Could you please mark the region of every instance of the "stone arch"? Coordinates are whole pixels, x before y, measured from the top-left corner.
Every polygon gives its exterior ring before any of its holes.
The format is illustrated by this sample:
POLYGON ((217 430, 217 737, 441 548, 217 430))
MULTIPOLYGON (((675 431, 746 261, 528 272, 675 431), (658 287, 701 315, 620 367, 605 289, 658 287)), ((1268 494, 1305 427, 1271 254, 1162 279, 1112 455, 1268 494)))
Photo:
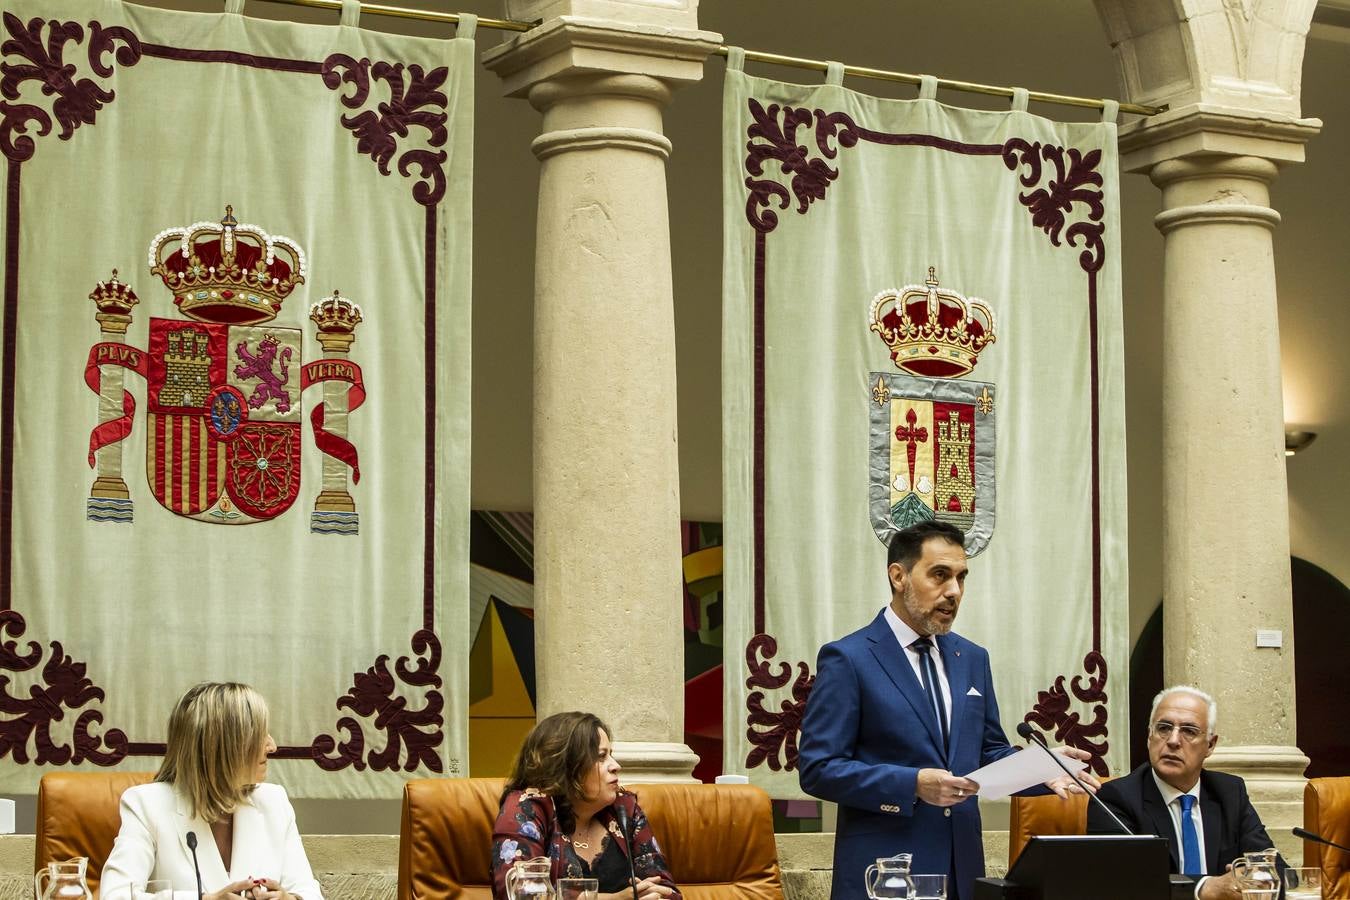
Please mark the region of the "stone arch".
POLYGON ((1095 0, 1116 59, 1121 90, 1128 101, 1156 105, 1168 105, 1174 110, 1188 107, 1241 114, 1263 113, 1296 120, 1300 115, 1299 97, 1304 48, 1317 0, 1095 0))

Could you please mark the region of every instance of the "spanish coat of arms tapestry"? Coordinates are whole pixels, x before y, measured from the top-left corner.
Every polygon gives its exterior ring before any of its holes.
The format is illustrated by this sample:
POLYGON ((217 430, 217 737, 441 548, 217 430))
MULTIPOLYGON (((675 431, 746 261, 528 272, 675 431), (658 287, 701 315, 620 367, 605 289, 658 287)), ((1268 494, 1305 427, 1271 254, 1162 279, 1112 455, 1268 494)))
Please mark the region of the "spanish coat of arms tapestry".
POLYGON ((6 4, 0 30, 0 146, 5 182, 0 217, 4 259, 0 343, 0 792, 28 793, 51 768, 155 769, 171 704, 201 679, 248 681, 269 700, 278 761, 272 776, 300 797, 392 797, 406 777, 466 774, 468 460, 473 16, 448 41, 397 37, 361 28, 355 3, 325 26, 250 19, 236 0, 216 15, 156 10, 114 0, 19 0, 6 4))

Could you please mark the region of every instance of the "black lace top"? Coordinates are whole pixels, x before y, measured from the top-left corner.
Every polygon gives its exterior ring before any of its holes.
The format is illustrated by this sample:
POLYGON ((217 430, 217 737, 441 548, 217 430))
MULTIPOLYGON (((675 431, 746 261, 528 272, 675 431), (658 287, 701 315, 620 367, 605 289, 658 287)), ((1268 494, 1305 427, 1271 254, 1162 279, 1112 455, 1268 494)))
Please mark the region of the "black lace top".
POLYGON ((600 893, 616 893, 628 889, 630 874, 627 859, 616 841, 606 835, 601 850, 589 864, 577 853, 570 843, 567 846, 569 875, 575 873, 575 877, 585 877, 596 878, 599 883, 598 889, 600 893))

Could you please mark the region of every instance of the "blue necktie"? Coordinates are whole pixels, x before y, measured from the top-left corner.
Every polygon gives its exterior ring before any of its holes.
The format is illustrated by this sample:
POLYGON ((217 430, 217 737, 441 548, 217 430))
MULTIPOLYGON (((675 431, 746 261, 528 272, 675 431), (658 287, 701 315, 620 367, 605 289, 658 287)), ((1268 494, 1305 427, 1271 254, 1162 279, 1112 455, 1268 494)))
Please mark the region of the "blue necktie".
POLYGON ((1196 798, 1189 794, 1184 794, 1179 797, 1181 808, 1181 826, 1182 848, 1181 874, 1191 876, 1201 875, 1205 874, 1203 862, 1200 858, 1198 835, 1192 813, 1196 798))
POLYGON ((948 726, 944 700, 935 665, 930 654, 933 647, 930 637, 923 637, 909 645, 920 655, 920 667, 924 689, 934 704, 942 738, 944 751, 948 749, 949 741, 948 726))

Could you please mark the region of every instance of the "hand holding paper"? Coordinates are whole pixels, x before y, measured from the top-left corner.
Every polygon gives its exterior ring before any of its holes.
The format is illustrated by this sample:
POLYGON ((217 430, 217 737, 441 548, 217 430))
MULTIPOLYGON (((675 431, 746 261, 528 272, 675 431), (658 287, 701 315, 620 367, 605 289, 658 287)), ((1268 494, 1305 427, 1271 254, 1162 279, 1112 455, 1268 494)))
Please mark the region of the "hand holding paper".
MULTIPOLYGON (((1053 759, 1040 752, 1017 752, 970 773, 965 777, 980 784, 979 795, 981 799, 989 800, 1000 799, 1027 788, 1054 780, 1063 774, 1053 759)), ((1071 772, 1078 772, 1086 768, 1086 763, 1063 752, 1065 747, 1050 751, 1060 756, 1061 760, 1071 772)))

